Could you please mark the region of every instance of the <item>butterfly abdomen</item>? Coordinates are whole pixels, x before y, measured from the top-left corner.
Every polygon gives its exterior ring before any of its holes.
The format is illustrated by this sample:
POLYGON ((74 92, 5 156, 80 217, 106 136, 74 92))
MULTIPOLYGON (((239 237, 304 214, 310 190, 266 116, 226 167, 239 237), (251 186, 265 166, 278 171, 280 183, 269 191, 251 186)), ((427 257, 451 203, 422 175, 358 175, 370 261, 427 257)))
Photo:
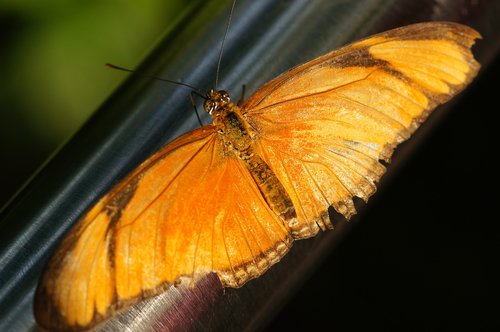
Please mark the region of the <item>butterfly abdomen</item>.
POLYGON ((281 183, 274 173, 260 156, 254 153, 253 152, 249 158, 244 159, 244 160, 252 176, 259 188, 270 208, 285 221, 287 225, 293 224, 297 217, 295 209, 290 197, 281 183))

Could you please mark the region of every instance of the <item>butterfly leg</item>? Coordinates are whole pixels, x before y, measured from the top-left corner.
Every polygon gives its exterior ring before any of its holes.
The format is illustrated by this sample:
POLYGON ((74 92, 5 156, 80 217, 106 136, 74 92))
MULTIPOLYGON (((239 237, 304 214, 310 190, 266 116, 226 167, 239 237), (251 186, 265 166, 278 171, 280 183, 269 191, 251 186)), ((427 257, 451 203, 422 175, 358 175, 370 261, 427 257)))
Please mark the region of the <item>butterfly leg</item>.
POLYGON ((198 121, 200 125, 200 127, 203 127, 203 124, 199 115, 194 98, 194 94, 192 90, 189 95, 191 103, 195 111, 195 113, 197 117, 198 121))
POLYGON ((243 104, 245 100, 246 84, 243 84, 242 87, 242 92, 241 97, 237 104, 237 106, 241 106, 241 104, 243 104))

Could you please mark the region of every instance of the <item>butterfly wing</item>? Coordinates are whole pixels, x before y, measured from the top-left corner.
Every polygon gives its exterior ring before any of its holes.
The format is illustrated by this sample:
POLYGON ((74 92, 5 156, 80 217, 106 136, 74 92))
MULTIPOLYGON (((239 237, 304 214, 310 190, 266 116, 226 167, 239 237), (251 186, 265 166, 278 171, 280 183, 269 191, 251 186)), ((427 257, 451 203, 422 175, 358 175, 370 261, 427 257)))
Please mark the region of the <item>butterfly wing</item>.
POLYGON ((216 272, 225 286, 239 287, 249 279, 260 275, 286 253, 291 242, 289 232, 282 222, 268 206, 244 164, 238 159, 224 155, 221 142, 213 126, 206 126, 183 136, 161 149, 94 206, 79 222, 62 243, 46 269, 36 293, 35 312, 39 324, 52 330, 87 328, 108 317, 116 310, 139 300, 159 293, 182 279, 195 280, 209 272, 216 272))
POLYGON ((374 182, 378 181, 386 169, 378 160, 389 160, 396 145, 408 138, 411 134, 437 105, 443 103, 462 90, 477 73, 479 66, 471 54, 470 47, 480 35, 472 29, 455 23, 436 22, 411 25, 379 34, 334 51, 288 71, 263 86, 241 105, 248 121, 256 132, 260 153, 289 193, 297 212, 299 224, 291 227, 294 238, 303 238, 315 235, 319 229, 332 228, 327 212, 329 205, 349 219, 355 212, 353 196, 367 200, 376 190, 374 182))

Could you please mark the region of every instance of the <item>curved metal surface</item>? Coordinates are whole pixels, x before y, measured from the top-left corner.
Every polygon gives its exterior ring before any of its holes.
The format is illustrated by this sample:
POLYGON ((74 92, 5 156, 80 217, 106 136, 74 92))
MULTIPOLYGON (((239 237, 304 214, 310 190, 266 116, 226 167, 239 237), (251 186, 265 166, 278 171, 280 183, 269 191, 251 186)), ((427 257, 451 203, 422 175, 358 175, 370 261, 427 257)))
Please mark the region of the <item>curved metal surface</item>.
MULTIPOLYGON (((127 80, 64 147, 56 154, 2 213, 0 240, 0 331, 36 330, 31 310, 33 291, 45 261, 64 234, 85 210, 122 177, 161 145, 182 133, 198 126, 185 88, 130 75, 127 80)), ((243 0, 238 2, 226 44, 219 86, 232 92, 233 97, 238 96, 242 85, 246 83, 249 92, 286 69, 362 36, 418 21, 449 20, 467 23, 480 31, 485 40, 474 50, 484 67, 498 51, 500 45, 488 41, 498 39, 500 28, 494 17, 500 13, 497 1, 418 1, 373 0, 353 1, 331 0, 317 1, 293 0, 285 1, 263 0, 259 1, 243 0)), ((227 329, 250 330, 263 327, 293 291, 297 288, 352 225, 339 220, 335 231, 323 234, 314 239, 296 242, 291 252, 278 264, 261 277, 238 289, 222 289, 216 277, 212 274, 192 288, 173 287, 161 296, 137 305, 99 328, 103 330, 201 330, 227 329)), ((223 33, 229 3, 210 0, 195 11, 189 19, 163 41, 140 67, 139 71, 182 81, 206 89, 213 85, 219 47, 223 33)), ((436 125, 442 116, 436 115, 412 139, 399 150, 382 184, 387 183, 403 161, 432 127, 436 125)))

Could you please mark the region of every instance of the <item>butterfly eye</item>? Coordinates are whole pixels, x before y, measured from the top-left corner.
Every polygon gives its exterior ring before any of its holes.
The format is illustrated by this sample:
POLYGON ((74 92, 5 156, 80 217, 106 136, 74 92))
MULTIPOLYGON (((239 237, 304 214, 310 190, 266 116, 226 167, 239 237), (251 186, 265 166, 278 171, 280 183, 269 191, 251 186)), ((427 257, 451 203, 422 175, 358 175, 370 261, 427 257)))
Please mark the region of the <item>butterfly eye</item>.
POLYGON ((229 94, 225 91, 221 91, 221 99, 224 103, 228 103, 230 102, 230 98, 229 94))
POLYGON ((204 102, 204 108, 207 113, 211 114, 215 109, 215 102, 209 99, 204 102))

